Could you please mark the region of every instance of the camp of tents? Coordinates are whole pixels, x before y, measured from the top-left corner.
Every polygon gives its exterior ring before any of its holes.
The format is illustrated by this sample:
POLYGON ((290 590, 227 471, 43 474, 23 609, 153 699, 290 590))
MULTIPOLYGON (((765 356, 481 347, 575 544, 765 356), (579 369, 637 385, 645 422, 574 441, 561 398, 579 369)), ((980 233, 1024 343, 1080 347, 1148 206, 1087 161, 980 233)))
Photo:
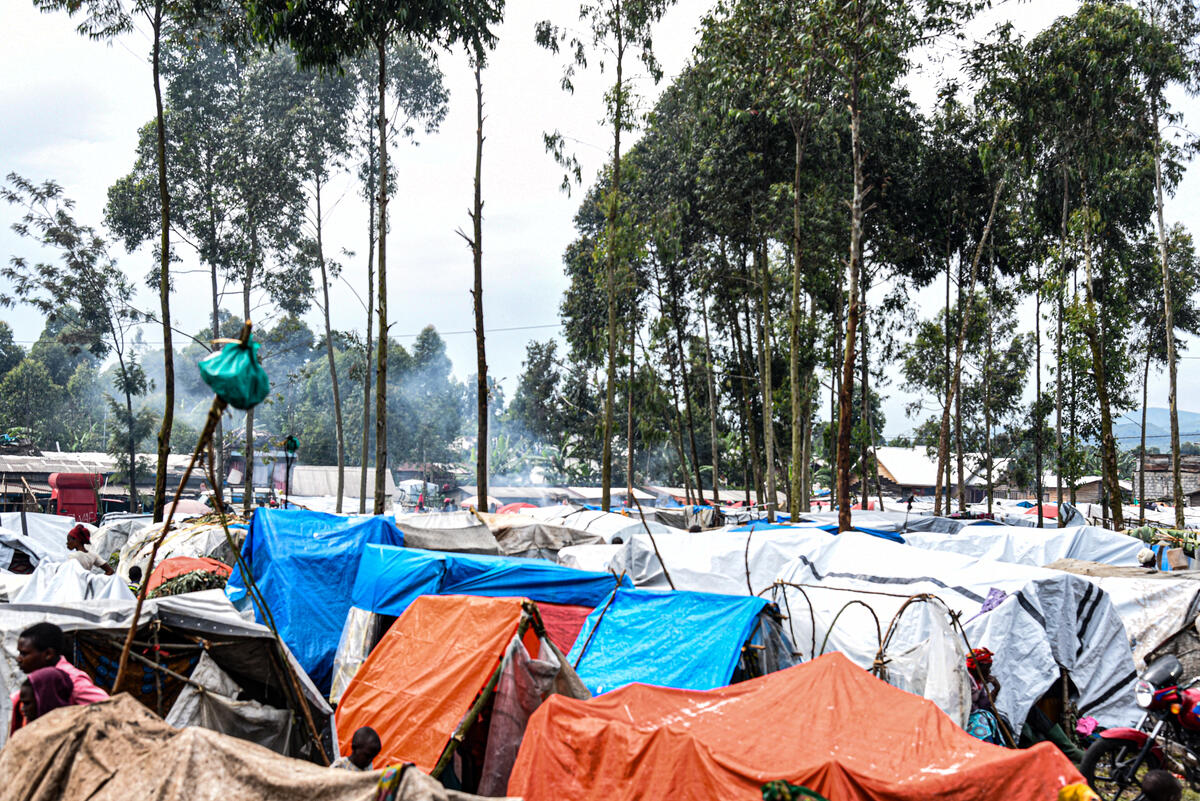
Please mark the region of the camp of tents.
MULTIPOLYGON (((965 659, 972 647, 992 652, 996 711, 1018 724, 1048 697, 1067 697, 1073 713, 1110 727, 1134 723, 1133 678, 1154 655, 1194 651, 1200 584, 1190 573, 1145 568, 1145 541, 1086 525, 1046 529, 876 509, 853 512, 853 530, 842 534, 826 511, 768 523, 757 509, 676 506, 618 513, 562 504, 536 509, 523 504, 505 513, 461 511, 391 516, 350 516, 295 509, 259 509, 247 523, 206 518, 176 523, 165 535, 148 521, 121 520, 94 533, 116 574, 89 572, 65 552, 63 522, 35 517, 36 535, 0 528, 0 561, 31 568, 20 575, 0 569, 4 659, 0 659, 0 711, 10 714, 9 695, 20 681, 14 638, 33 622, 54 622, 70 640, 69 659, 104 687, 113 685, 122 635, 132 627, 136 638, 118 696, 78 720, 84 744, 106 707, 164 722, 123 735, 132 760, 168 758, 185 771, 204 772, 204 754, 231 754, 240 739, 256 747, 229 763, 280 776, 274 759, 321 763, 349 753, 356 730, 369 725, 382 742, 375 768, 408 763, 432 784, 413 788, 412 798, 461 798, 463 792, 528 798, 756 798, 764 782, 781 778, 832 798, 1049 798, 1081 777, 1051 743, 1015 750, 984 743, 964 731, 974 701, 965 659), (134 598, 156 542, 159 547, 136 624, 134 598)), ((340 781, 312 793, 307 766, 293 773, 305 798, 368 798, 367 785, 340 781)), ((67 735, 60 711, 13 737, 19 751, 40 728, 47 744, 67 735)), ((63 788, 86 774, 54 769, 46 781, 63 788)), ((269 777, 261 797, 293 791, 269 777)), ((143 787, 121 773, 113 787, 143 787)), ((227 786, 242 792, 240 766, 227 786)))

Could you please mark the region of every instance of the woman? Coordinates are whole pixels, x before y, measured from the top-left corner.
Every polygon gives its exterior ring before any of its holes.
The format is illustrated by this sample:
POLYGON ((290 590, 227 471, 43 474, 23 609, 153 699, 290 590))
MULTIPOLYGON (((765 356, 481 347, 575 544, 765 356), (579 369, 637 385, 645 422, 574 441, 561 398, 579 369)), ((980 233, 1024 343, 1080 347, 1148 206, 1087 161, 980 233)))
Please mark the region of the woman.
POLYGON ((33 671, 19 689, 19 703, 13 711, 11 732, 57 708, 70 705, 73 686, 71 678, 62 670, 51 666, 33 671))

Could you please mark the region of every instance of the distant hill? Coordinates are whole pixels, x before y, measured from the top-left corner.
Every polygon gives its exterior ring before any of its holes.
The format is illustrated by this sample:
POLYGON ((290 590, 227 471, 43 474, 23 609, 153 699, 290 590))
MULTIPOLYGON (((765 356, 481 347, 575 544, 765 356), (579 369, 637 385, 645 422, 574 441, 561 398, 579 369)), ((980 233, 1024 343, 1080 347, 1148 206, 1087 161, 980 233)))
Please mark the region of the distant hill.
MULTIPOLYGON (((1170 427, 1169 410, 1164 407, 1148 407, 1146 417, 1147 448, 1157 447, 1161 451, 1166 451, 1170 443, 1170 427)), ((1114 421, 1114 435, 1123 447, 1128 448, 1139 443, 1141 434, 1141 411, 1137 410, 1123 414, 1114 421)), ((1178 412, 1181 440, 1200 442, 1200 413, 1181 410, 1178 412)))

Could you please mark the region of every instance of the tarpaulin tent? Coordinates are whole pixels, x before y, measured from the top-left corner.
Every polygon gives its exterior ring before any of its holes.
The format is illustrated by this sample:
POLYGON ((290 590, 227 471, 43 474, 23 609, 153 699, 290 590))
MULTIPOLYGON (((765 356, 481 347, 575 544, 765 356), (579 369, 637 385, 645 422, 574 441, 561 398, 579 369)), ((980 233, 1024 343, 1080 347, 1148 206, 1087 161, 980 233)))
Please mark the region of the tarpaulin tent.
POLYGON ((551 698, 532 717, 507 790, 529 801, 621 801, 651 798, 760 800, 762 784, 775 779, 803 785, 831 799, 982 801, 1001 798, 1053 801, 1061 787, 1084 779, 1055 746, 1045 742, 1023 751, 986 744, 963 731, 931 703, 880 682, 836 653, 811 662, 718 690, 698 692, 633 685, 587 701, 551 698))
POLYGON ((614 545, 602 544, 575 545, 564 547, 557 552, 556 563, 572 568, 600 572, 611 572, 609 568, 612 560, 625 546, 621 544, 614 545))
MULTIPOLYGON (((972 647, 988 647, 995 655, 992 671, 1001 683, 996 706, 1015 726, 1024 721, 1031 706, 1060 678, 1060 669, 1066 671, 1078 692, 1079 713, 1095 717, 1104 725, 1126 725, 1137 716, 1133 700, 1134 663, 1123 624, 1109 596, 1086 579, 1061 572, 917 549, 855 534, 836 536, 797 558, 781 572, 781 578, 793 586, 781 585, 773 596, 788 615, 786 630, 800 652, 840 650, 864 668, 872 665, 890 625, 908 596, 925 593, 938 597, 952 611, 960 612, 972 647)), ((909 651, 929 642, 944 642, 925 656, 930 664, 957 660, 944 649, 962 645, 933 624, 948 617, 929 614, 923 602, 912 616, 906 611, 894 633, 887 653, 909 651)))
MULTIPOLYGON (((250 739, 266 733, 272 742, 286 742, 290 755, 316 759, 317 753, 300 704, 306 704, 316 727, 325 732, 332 711, 286 648, 281 648, 267 627, 243 619, 219 590, 146 600, 138 620, 140 642, 157 638, 162 650, 135 648, 119 690, 132 693, 146 706, 170 711, 187 684, 178 677, 190 678, 203 656, 236 681, 239 690, 233 696, 217 691, 206 693, 206 702, 223 710, 220 721, 212 723, 232 735, 250 739), (247 704, 283 711, 275 732, 265 732, 241 713, 247 704), (146 661, 163 665, 171 674, 158 670, 146 661)), ((16 643, 19 633, 35 623, 48 622, 59 626, 69 637, 67 659, 92 677, 105 690, 112 687, 124 637, 133 620, 136 603, 131 597, 125 601, 95 600, 53 604, 44 602, 0 604, 0 626, 3 654, 0 658, 0 715, 6 722, 11 714, 10 694, 24 678, 16 665, 16 643)), ((8 734, 7 726, 0 729, 0 743, 8 734)))
MULTIPOLYGON (((161 801, 194 801, 198 798, 267 801, 375 801, 382 771, 333 770, 279 755, 245 741, 200 728, 175 729, 125 694, 100 704, 59 708, 22 728, 0 754, 0 774, 6 778, 0 785, 0 801, 26 801, 31 798, 79 801, 124 801, 141 797, 161 801)), ((436 781, 411 768, 404 772, 393 801, 467 801, 476 797, 443 789, 436 781)))
POLYGON ((659 591, 619 588, 589 616, 568 657, 589 689, 597 695, 636 682, 686 689, 710 689, 729 684, 741 662, 753 674, 768 672, 795 664, 792 650, 763 598, 682 591, 659 591), (757 646, 752 669, 743 659, 743 650, 748 642, 757 646))
POLYGON ((662 524, 648 517, 644 522, 634 509, 627 515, 565 504, 529 510, 525 512, 541 520, 572 529, 601 536, 605 543, 626 542, 633 536, 648 530, 654 534, 678 533, 680 530, 662 524))
POLYGON ((527 514, 494 514, 479 512, 478 517, 487 525, 495 539, 501 555, 545 559, 554 561, 559 551, 567 547, 606 542, 602 536, 550 522, 527 514))
POLYGON ((1093 526, 1080 526, 1065 528, 1035 529, 1006 525, 969 526, 955 534, 923 533, 905 533, 905 542, 916 547, 931 550, 956 553, 977 558, 1035 566, 1044 566, 1064 557, 1120 566, 1139 566, 1137 555, 1146 545, 1135 537, 1093 526))
MULTIPOLYGON (((242 556, 251 572, 279 632, 309 676, 324 693, 329 690, 336 648, 345 620, 363 548, 368 544, 404 545, 404 536, 390 517, 349 518, 336 515, 298 510, 258 509, 242 548, 242 556)), ((235 604, 251 603, 240 569, 235 567, 224 591, 235 604)), ((257 620, 266 620, 263 610, 254 609, 257 620)))
POLYGON ((445 766, 457 745, 469 734, 483 703, 493 700, 484 761, 474 776, 484 794, 502 794, 529 714, 552 692, 565 692, 575 697, 587 697, 587 692, 561 653, 540 634, 536 605, 524 599, 453 596, 421 596, 408 607, 384 637, 347 688, 337 711, 337 724, 343 750, 347 752, 355 729, 371 725, 381 737, 380 763, 412 762, 426 772, 445 766), (539 655, 530 655, 527 645, 533 633, 539 655))
MULTIPOLYGON (((225 528, 218 518, 210 517, 182 523, 176 521, 160 545, 156 554, 156 562, 175 557, 212 558, 227 564, 234 564, 236 551, 247 529, 244 524, 228 523, 231 538, 226 536, 225 528)), ((144 578, 155 543, 162 531, 162 523, 143 527, 131 534, 121 550, 116 572, 129 582, 131 568, 138 567, 144 578)))
POLYGON ((134 601, 134 596, 128 585, 117 576, 110 576, 87 570, 76 560, 70 559, 63 562, 48 562, 37 565, 29 581, 9 597, 13 604, 56 604, 98 600, 134 601))
POLYGON ((608 569, 615 573, 628 575, 636 587, 664 589, 673 585, 676 589, 752 596, 770 588, 785 565, 798 556, 812 550, 835 538, 816 527, 789 526, 784 528, 733 533, 729 531, 685 532, 651 538, 642 533, 633 537, 609 560, 608 569))
MULTIPOLYGON (((630 579, 624 578, 619 582, 612 574, 581 571, 541 561, 508 557, 446 553, 368 544, 363 551, 336 657, 331 699, 337 700, 365 659, 375 641, 375 624, 378 616, 398 617, 418 596, 455 594, 497 597, 524 597, 539 603, 572 606, 575 623, 571 639, 591 609, 604 601, 618 583, 631 587, 630 579)), ((548 612, 547 617, 553 620, 551 635, 569 628, 560 614, 548 612)), ((572 644, 555 639, 560 649, 569 649, 572 644)))
POLYGON ((488 527, 476 514, 468 511, 434 512, 395 516, 396 526, 403 532, 405 545, 409 547, 443 551, 485 554, 497 554, 499 550, 495 539, 488 527))
POLYGON ((230 566, 217 560, 206 557, 192 557, 179 556, 166 559, 157 564, 148 581, 148 591, 152 592, 165 582, 191 572, 202 571, 228 577, 233 570, 230 566))

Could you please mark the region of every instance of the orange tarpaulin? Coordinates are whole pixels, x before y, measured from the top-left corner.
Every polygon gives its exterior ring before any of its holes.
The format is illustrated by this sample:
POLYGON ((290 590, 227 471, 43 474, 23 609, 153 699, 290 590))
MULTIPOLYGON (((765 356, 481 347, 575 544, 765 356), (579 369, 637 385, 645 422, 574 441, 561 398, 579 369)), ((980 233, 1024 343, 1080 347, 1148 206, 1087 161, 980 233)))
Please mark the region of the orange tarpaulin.
POLYGON ((447 595, 418 597, 397 619, 356 674, 342 697, 336 715, 341 752, 348 755, 353 734, 361 726, 370 726, 377 731, 383 744, 375 765, 411 762, 428 773, 435 765, 451 735, 497 667, 518 626, 522 613, 521 599, 447 595))
POLYGON ((807 787, 831 799, 992 801, 997 798, 1052 801, 1060 788, 1083 778, 1055 746, 1045 742, 1027 750, 1011 750, 984 743, 963 731, 931 702, 883 683, 838 652, 813 661, 732 686, 705 692, 632 685, 583 702, 552 695, 531 717, 508 787, 509 794, 531 801, 651 799, 760 799, 762 783, 780 779, 807 787))
POLYGON ((206 557, 171 557, 162 562, 155 568, 150 577, 148 591, 152 591, 166 581, 188 573, 200 570, 228 577, 231 573, 231 567, 217 560, 206 557))

